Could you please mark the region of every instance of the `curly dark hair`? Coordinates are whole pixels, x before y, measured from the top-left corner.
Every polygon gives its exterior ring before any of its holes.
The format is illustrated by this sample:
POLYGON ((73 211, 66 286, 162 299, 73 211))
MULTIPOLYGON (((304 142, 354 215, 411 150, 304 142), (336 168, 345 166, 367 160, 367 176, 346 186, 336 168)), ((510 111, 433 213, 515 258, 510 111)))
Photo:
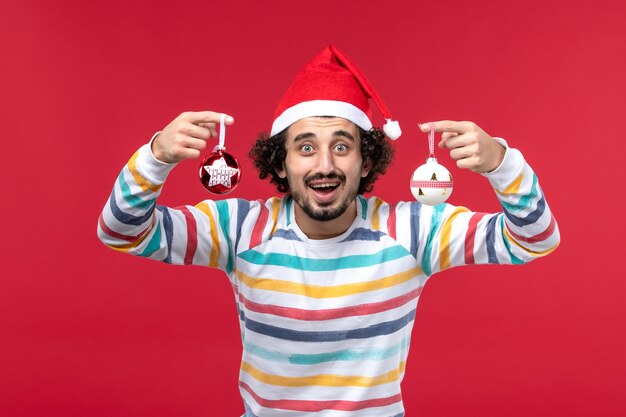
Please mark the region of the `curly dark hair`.
MULTIPOLYGON (((259 178, 264 179, 270 176, 270 182, 276 185, 278 191, 282 193, 289 193, 289 185, 287 179, 278 177, 277 171, 282 170, 287 153, 285 146, 286 138, 286 129, 270 138, 266 133, 260 133, 249 154, 255 166, 259 171, 259 178)), ((377 128, 373 128, 368 131, 358 128, 361 140, 361 154, 363 161, 369 160, 373 163, 369 174, 361 179, 358 191, 361 194, 372 191, 374 183, 380 174, 384 174, 393 158, 394 150, 382 131, 377 128)))

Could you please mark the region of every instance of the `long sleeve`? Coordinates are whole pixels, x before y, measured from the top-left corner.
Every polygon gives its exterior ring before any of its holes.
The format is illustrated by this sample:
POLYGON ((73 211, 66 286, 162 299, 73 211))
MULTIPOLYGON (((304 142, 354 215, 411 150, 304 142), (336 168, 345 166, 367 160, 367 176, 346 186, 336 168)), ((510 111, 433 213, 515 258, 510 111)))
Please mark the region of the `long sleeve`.
MULTIPOLYGON (((495 171, 484 175, 490 182, 503 208, 501 213, 483 213, 473 212, 464 207, 445 204, 432 207, 415 203, 405 203, 391 208, 397 212, 397 229, 398 239, 418 260, 427 275, 456 266, 472 264, 521 264, 548 254, 556 248, 561 240, 557 224, 550 210, 536 175, 518 150, 508 147, 503 162, 495 171)), ((498 139, 505 147, 507 142, 498 139)))
POLYGON ((230 272, 233 268, 235 248, 244 220, 260 204, 237 199, 215 201, 206 200, 194 206, 186 206, 171 208, 157 205, 156 202, 168 174, 175 165, 162 163, 154 158, 148 145, 144 145, 131 158, 119 175, 114 185, 111 195, 100 216, 98 224, 98 236, 104 244, 115 250, 174 264, 190 264, 214 267, 230 272))

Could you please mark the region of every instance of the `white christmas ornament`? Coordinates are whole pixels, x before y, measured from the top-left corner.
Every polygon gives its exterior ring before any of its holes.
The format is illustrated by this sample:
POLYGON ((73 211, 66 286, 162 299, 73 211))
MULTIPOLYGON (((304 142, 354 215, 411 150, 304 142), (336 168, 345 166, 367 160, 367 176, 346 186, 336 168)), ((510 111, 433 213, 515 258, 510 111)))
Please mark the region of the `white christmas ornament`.
POLYGON ((417 168, 412 175, 410 184, 412 193, 416 200, 423 204, 430 205, 437 205, 445 202, 452 192, 453 188, 453 180, 449 171, 437 162, 436 158, 428 158, 425 164, 417 168))
POLYGON ((417 168, 414 172, 411 178, 410 185, 411 191, 416 200, 423 204, 430 205, 437 205, 446 201, 452 193, 453 187, 453 180, 449 171, 437 162, 434 153, 434 123, 430 123, 429 142, 430 155, 425 164, 417 168))

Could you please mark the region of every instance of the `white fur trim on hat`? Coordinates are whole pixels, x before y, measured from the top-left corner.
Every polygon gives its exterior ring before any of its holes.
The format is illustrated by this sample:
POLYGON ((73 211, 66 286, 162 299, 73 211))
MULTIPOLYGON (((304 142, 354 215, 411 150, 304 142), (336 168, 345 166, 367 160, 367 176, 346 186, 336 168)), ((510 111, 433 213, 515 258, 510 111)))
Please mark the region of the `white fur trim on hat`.
POLYGON ((313 100, 299 103, 287 109, 279 116, 274 120, 270 134, 272 136, 282 131, 297 121, 306 117, 325 116, 330 116, 341 117, 347 119, 366 131, 372 129, 372 124, 367 115, 357 107, 349 103, 332 100, 313 100))

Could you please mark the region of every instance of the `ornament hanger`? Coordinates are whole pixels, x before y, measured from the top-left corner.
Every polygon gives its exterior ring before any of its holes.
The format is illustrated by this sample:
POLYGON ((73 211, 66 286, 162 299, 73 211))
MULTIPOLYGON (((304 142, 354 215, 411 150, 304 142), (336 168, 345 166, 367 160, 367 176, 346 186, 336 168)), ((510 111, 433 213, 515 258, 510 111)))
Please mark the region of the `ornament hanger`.
POLYGON ((453 182, 452 177, 448 170, 437 162, 434 145, 435 127, 435 123, 431 122, 429 125, 428 141, 429 147, 429 156, 425 164, 417 168, 411 177, 410 184, 411 191, 417 201, 423 204, 430 205, 437 205, 445 202, 451 194, 453 187, 453 182))
POLYGON ((220 119, 219 142, 214 148, 213 151, 204 158, 200 166, 199 175, 202 184, 210 193, 222 195, 226 194, 235 189, 240 180, 241 172, 237 159, 225 151, 225 132, 226 128, 225 123, 226 114, 221 114, 220 119))

